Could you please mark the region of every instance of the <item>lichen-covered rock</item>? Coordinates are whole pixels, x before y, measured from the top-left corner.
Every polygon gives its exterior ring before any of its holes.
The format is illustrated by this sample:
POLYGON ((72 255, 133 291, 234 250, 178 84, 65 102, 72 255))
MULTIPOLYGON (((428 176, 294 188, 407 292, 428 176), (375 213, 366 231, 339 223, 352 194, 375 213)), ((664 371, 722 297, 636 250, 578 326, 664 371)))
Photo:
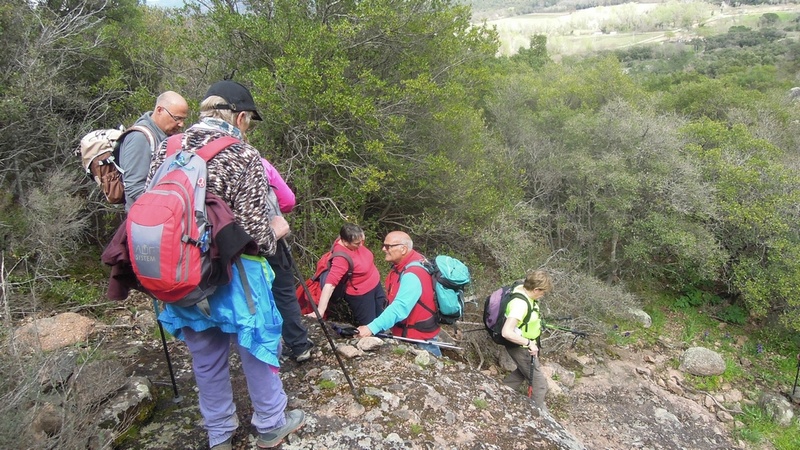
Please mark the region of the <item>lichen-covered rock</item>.
POLYGON ((759 399, 758 404, 774 422, 781 426, 786 427, 791 426, 794 415, 791 404, 779 394, 768 392, 764 392, 759 399))
POLYGON ((155 405, 155 399, 152 392, 152 384, 148 378, 136 376, 128 379, 122 389, 112 398, 104 404, 99 418, 100 426, 104 428, 115 428, 122 424, 129 424, 140 425, 147 422, 151 418, 155 405))

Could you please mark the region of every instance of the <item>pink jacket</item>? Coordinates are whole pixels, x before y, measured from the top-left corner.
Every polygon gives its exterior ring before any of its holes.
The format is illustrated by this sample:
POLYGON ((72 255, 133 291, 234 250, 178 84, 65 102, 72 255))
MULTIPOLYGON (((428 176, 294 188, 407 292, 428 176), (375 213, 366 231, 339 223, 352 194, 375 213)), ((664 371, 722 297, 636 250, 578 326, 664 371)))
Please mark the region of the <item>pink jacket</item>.
POLYGON ((279 208, 282 213, 287 213, 291 212, 296 204, 296 200, 295 195, 291 189, 282 178, 280 174, 265 158, 261 158, 262 164, 265 170, 269 184, 272 186, 278 199, 279 208))

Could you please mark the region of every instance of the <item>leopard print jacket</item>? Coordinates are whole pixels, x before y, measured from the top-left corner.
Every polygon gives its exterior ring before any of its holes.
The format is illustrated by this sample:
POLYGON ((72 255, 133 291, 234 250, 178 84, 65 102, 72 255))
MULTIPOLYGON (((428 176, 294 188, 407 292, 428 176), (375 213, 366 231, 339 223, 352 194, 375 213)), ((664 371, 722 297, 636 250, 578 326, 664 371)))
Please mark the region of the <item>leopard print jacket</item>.
MULTIPOLYGON (((270 218, 276 215, 275 206, 269 202, 269 187, 258 150, 246 143, 240 142, 224 149, 207 163, 208 172, 207 191, 216 194, 231 207, 237 222, 258 244, 261 256, 270 256, 275 254, 277 246, 276 236, 269 225, 270 218)), ((205 127, 192 126, 182 135, 182 148, 195 151, 212 140, 228 135, 222 131, 205 127)), ((147 181, 148 186, 157 169, 165 159, 167 140, 161 143, 157 152, 153 155, 147 181)))

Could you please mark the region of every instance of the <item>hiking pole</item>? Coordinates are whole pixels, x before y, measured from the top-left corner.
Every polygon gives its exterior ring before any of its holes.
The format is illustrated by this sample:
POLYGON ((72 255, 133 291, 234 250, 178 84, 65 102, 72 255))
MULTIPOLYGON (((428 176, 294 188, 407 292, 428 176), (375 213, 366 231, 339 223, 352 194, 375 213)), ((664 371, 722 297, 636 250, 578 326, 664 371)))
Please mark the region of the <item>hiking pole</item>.
POLYGON ((534 356, 531 355, 530 360, 529 377, 528 382, 529 380, 529 384, 527 394, 528 398, 532 398, 533 389, 532 382, 533 384, 534 366, 534 360, 535 362, 534 356))
POLYGON ((584 331, 576 330, 566 327, 556 325, 552 325, 549 323, 543 321, 543 326, 548 329, 567 332, 571 333, 574 336, 572 340, 572 348, 576 345, 578 338, 587 338, 589 335, 589 333, 584 331))
POLYGON ((328 330, 308 288, 303 281, 304 279, 292 255, 288 245, 284 239, 279 239, 278 244, 283 250, 290 264, 293 268, 300 283, 311 306, 314 311, 316 318, 326 337, 349 385, 354 398, 358 401, 359 397, 355 387, 337 350, 328 330))
POLYGON ((566 327, 557 325, 553 325, 549 323, 544 323, 544 327, 549 329, 567 332, 571 333, 577 337, 588 337, 589 333, 584 331, 576 330, 566 327))
MULTIPOLYGON (((380 338, 386 338, 409 342, 434 345, 443 348, 458 350, 462 350, 462 348, 450 343, 437 341, 421 340, 395 336, 383 333, 379 333, 373 336, 380 338)), ((340 326, 334 323, 328 323, 334 331, 341 336, 348 337, 352 337, 358 334, 357 328, 350 326, 340 326)))
POLYGON ((374 336, 381 338, 386 338, 415 343, 426 344, 437 346, 441 348, 451 349, 456 350, 463 350, 462 348, 450 343, 437 341, 425 340, 414 339, 391 335, 383 333, 379 333, 374 336))
POLYGON ((798 377, 800 377, 800 354, 798 354, 797 359, 798 359, 797 370, 794 384, 792 394, 792 398, 795 398, 798 384, 798 377))
POLYGON ((165 335, 166 335, 162 324, 158 318, 158 308, 157 299, 153 297, 153 306, 161 337, 163 347, 170 377, 174 393, 173 403, 178 403, 182 401, 182 398, 179 394, 175 377, 168 349, 165 335))

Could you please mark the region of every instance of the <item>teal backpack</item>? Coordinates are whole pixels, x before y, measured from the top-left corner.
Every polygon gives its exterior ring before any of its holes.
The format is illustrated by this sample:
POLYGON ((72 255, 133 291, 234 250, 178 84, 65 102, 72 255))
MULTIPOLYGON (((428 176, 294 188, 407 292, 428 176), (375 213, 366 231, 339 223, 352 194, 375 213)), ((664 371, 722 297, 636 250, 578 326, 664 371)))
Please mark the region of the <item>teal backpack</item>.
POLYGON ((417 265, 422 267, 431 275, 434 282, 434 289, 437 309, 436 314, 438 322, 444 324, 453 324, 462 317, 464 308, 464 289, 471 281, 468 267, 458 259, 445 255, 440 255, 432 259, 419 262, 411 262, 406 267, 417 265))

